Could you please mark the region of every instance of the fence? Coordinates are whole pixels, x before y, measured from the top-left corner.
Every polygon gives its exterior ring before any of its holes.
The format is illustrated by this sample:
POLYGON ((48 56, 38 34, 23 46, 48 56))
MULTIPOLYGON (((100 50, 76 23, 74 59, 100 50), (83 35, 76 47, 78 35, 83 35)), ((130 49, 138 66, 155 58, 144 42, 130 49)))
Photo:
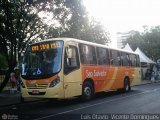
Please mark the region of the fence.
POLYGON ((5 75, 0 75, 0 85, 1 85, 5 77, 5 75))
MULTIPOLYGON (((7 71, 8 70, 0 70, 0 86, 5 78, 5 75, 7 71)), ((8 90, 12 87, 11 86, 10 82, 8 82, 4 89, 4 90, 8 90)))
POLYGON ((7 70, 0 70, 0 85, 2 83, 5 77, 6 71, 7 70))

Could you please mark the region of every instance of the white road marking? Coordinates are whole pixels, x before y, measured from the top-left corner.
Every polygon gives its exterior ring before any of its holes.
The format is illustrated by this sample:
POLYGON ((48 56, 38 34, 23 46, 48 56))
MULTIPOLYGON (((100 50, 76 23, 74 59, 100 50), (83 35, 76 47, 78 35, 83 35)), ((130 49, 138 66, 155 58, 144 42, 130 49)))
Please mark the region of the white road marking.
POLYGON ((135 96, 142 94, 148 93, 151 92, 155 92, 155 90, 157 91, 160 90, 160 88, 157 89, 154 89, 152 90, 139 93, 132 95, 124 96, 120 98, 110 100, 97 103, 93 104, 90 105, 90 104, 86 106, 77 108, 76 109, 72 109, 67 111, 61 112, 54 114, 39 118, 33 119, 36 120, 40 120, 52 117, 57 116, 59 115, 68 113, 79 110, 91 107, 102 104, 111 102, 123 99, 130 97, 135 96))

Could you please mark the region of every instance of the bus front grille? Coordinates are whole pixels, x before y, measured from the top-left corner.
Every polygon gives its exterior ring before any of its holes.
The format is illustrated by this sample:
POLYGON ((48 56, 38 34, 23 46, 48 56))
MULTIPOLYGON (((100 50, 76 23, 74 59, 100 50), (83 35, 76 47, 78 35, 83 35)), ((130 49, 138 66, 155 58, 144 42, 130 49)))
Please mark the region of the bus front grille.
POLYGON ((48 86, 48 84, 31 84, 26 86, 28 87, 26 88, 31 89, 46 89, 48 86))
POLYGON ((45 95, 46 92, 32 93, 34 92, 28 92, 29 95, 45 95))

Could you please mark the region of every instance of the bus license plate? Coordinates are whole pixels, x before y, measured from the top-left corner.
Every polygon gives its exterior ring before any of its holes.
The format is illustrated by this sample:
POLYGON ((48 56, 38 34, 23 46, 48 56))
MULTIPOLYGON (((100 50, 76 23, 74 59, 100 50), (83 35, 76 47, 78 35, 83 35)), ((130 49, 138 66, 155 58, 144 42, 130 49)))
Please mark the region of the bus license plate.
POLYGON ((33 90, 32 93, 35 94, 39 94, 39 91, 37 90, 33 90))

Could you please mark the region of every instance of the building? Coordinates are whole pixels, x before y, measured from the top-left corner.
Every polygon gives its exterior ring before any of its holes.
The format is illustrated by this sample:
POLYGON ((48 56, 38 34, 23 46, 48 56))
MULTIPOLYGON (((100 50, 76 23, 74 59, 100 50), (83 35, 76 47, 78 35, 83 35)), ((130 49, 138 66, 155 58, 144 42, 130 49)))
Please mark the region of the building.
POLYGON ((123 45, 123 41, 129 36, 129 32, 117 32, 117 47, 121 49, 122 47, 123 49, 125 45, 123 45))

